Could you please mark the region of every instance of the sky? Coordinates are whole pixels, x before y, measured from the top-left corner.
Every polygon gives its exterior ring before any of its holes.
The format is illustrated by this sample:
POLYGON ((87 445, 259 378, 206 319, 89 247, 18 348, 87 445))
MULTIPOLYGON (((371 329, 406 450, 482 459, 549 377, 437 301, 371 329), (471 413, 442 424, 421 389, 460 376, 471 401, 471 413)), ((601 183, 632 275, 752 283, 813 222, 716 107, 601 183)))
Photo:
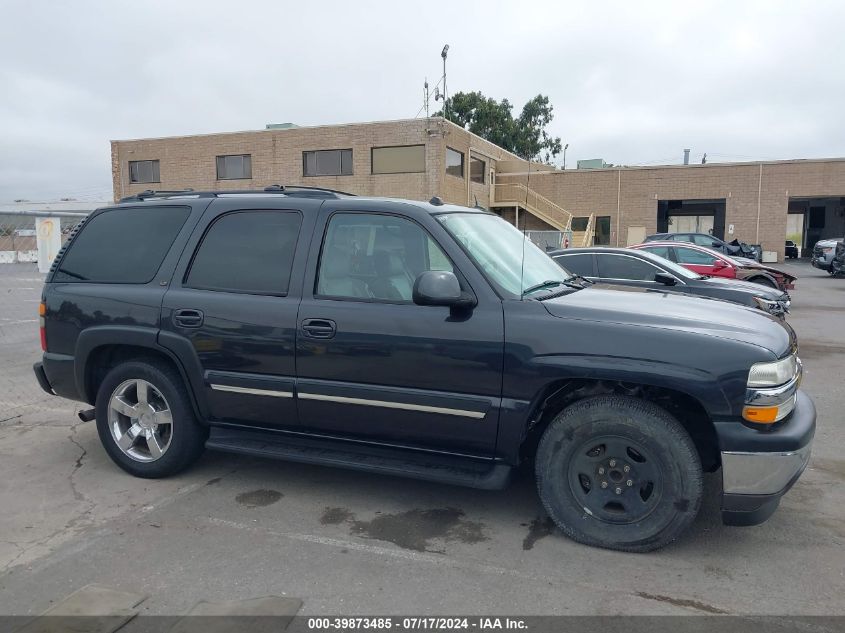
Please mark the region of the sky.
POLYGON ((447 85, 449 93, 478 90, 495 99, 507 98, 518 109, 538 92, 550 97, 555 117, 548 131, 568 143, 567 168, 580 159, 601 158, 618 165, 681 163, 684 148, 690 148, 693 163, 706 152, 708 162, 845 156, 845 1, 672 1, 442 2, 391 2, 171 1, 0 0, 0 203, 20 199, 46 201, 66 197, 97 201, 111 199, 110 140, 256 129, 274 121, 311 125, 411 118, 422 114, 424 80, 436 85, 442 72, 440 50, 448 42, 447 85))

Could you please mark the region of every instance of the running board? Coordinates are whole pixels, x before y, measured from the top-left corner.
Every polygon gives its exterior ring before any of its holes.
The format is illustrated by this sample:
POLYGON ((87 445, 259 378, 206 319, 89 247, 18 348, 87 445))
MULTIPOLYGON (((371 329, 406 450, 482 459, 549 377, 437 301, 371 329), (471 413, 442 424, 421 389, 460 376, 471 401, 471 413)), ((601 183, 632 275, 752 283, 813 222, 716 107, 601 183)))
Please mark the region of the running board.
POLYGON ((205 446, 210 449, 308 464, 333 466, 366 472, 384 474, 480 489, 495 490, 504 488, 509 482, 512 469, 510 465, 479 460, 475 465, 471 459, 399 449, 391 449, 348 442, 299 438, 272 432, 260 432, 212 426, 205 446))

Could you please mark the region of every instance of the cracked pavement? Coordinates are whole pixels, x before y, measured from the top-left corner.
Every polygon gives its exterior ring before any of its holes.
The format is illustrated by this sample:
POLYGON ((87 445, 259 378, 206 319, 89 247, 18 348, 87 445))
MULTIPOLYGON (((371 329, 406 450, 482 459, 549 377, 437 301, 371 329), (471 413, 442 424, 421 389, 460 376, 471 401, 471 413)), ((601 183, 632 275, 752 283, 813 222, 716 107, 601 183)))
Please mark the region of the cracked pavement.
MULTIPOLYGON (((190 471, 169 480, 138 480, 117 469, 101 448, 94 424, 77 421, 78 404, 43 395, 30 371, 39 354, 37 324, 0 325, 0 551, 0 614, 36 614, 89 582, 148 595, 141 613, 182 614, 199 600, 223 600, 272 594, 303 598, 302 614, 451 613, 569 614, 843 614, 845 610, 845 490, 844 427, 845 385, 843 379, 845 284, 801 263, 782 265, 799 273, 790 322, 799 332, 806 373, 803 388, 814 397, 819 413, 819 426, 811 466, 766 525, 750 528, 726 528, 718 520, 718 478, 706 477, 708 497, 694 527, 677 544, 653 554, 633 555, 592 549, 567 540, 548 523, 537 500, 530 472, 522 472, 506 491, 489 492, 208 452, 190 471)), ((20 322, 36 309, 39 290, 32 271, 21 268, 10 275, 0 266, 0 317, 20 322)))

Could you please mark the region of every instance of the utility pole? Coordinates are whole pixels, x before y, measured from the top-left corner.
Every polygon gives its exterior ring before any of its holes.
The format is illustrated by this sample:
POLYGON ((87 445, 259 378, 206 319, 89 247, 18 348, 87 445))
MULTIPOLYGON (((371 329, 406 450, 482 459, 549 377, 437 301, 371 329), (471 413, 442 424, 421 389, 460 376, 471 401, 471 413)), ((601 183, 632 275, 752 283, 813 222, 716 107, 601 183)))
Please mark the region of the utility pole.
POLYGON ((566 153, 569 145, 570 144, 566 143, 563 149, 563 170, 567 169, 566 168, 566 153))
POLYGON ((429 118, 429 85, 426 76, 424 84, 424 103, 426 118, 429 118))
POLYGON ((443 48, 441 54, 443 61, 443 73, 442 77, 443 87, 444 113, 444 118, 448 119, 448 103, 447 99, 446 76, 446 61, 449 48, 447 43, 443 48))

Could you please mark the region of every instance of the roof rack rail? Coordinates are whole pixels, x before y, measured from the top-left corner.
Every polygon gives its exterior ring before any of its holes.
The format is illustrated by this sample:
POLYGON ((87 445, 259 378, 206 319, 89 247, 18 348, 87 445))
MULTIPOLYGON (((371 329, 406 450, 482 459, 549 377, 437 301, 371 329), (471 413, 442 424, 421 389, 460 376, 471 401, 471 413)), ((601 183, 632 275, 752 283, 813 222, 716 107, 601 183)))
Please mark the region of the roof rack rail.
POLYGON ((277 194, 300 197, 323 198, 338 198, 342 196, 352 196, 356 194, 325 188, 294 185, 290 186, 275 184, 261 189, 228 190, 208 191, 196 191, 190 188, 179 190, 146 190, 142 192, 121 198, 119 202, 135 202, 158 198, 162 199, 171 197, 186 196, 201 198, 210 198, 231 195, 248 194, 252 195, 271 194, 277 194))

